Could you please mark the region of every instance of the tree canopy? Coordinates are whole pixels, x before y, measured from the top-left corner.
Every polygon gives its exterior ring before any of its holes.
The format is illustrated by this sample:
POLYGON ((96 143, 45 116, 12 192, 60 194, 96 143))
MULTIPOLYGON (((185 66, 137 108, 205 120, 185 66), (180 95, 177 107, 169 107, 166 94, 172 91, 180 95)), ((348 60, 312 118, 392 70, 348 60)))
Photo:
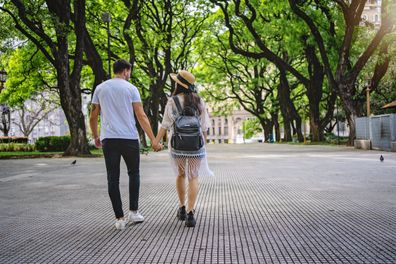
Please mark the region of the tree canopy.
POLYGON ((264 132, 265 140, 275 130, 277 140, 281 140, 280 127, 284 128, 284 140, 290 141, 295 134, 299 140, 303 140, 302 123, 309 120, 313 141, 323 140, 324 134, 332 129, 337 97, 340 101, 351 130, 350 139, 352 143, 355 131, 354 119, 364 114, 367 85, 373 98, 373 112, 383 113, 382 104, 395 100, 395 22, 396 4, 390 0, 382 1, 380 25, 363 19, 366 0, 319 0, 307 1, 285 0, 166 0, 162 1, 120 0, 101 1, 81 0, 66 1, 62 0, 0 0, 0 59, 0 68, 6 68, 8 75, 6 87, 0 94, 0 102, 16 107, 37 94, 49 90, 59 93, 60 104, 66 115, 72 137, 71 144, 66 154, 88 154, 84 117, 81 108, 81 93, 94 90, 96 86, 108 78, 108 54, 112 62, 119 58, 128 59, 133 66, 132 82, 137 86, 142 96, 144 108, 156 133, 169 93, 173 91, 173 84, 169 78, 169 73, 184 69, 190 70, 197 76, 201 95, 210 101, 215 115, 228 113, 235 105, 239 105, 256 117, 264 132), (109 31, 101 16, 108 11, 111 18, 109 31), (108 51, 107 41, 108 33, 110 37, 110 46, 108 51))

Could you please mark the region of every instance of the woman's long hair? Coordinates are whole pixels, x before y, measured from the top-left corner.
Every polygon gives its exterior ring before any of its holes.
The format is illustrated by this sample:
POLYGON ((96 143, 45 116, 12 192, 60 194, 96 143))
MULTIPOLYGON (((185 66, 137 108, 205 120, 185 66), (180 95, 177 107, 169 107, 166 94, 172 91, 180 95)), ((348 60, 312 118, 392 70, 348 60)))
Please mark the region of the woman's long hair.
POLYGON ((176 84, 176 88, 173 93, 172 95, 174 96, 180 94, 180 93, 184 93, 184 103, 183 107, 185 108, 189 107, 190 109, 194 109, 196 110, 198 115, 199 115, 203 112, 201 99, 196 92, 192 92, 190 91, 186 88, 177 83, 176 84))

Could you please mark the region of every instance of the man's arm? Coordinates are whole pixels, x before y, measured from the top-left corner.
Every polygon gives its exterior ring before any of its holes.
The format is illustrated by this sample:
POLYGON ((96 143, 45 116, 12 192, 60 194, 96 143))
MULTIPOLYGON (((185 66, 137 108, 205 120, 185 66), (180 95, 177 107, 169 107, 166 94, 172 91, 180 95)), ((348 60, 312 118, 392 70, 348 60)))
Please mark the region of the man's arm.
POLYGON ((102 147, 101 146, 100 137, 99 139, 98 130, 98 119, 100 112, 100 105, 98 104, 91 104, 90 123, 91 132, 92 132, 94 140, 95 140, 95 146, 98 148, 102 147))
POLYGON ((139 123, 142 128, 148 136, 153 145, 153 149, 157 151, 161 149, 163 147, 157 142, 156 141, 149 120, 146 114, 145 113, 141 102, 135 102, 133 103, 132 104, 133 108, 139 123))

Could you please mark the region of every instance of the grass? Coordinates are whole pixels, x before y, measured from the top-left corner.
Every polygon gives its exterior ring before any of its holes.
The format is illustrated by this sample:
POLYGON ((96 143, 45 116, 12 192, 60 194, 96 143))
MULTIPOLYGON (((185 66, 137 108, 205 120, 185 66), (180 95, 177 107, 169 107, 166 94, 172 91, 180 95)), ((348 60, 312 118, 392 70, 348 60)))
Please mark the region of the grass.
MULTIPOLYGON (((41 152, 37 151, 25 152, 15 151, 13 152, 0 152, 0 159, 10 159, 37 158, 50 158, 56 156, 62 157, 63 153, 64 152, 41 152)), ((102 149, 94 149, 90 151, 93 156, 100 156, 104 155, 102 149)))
MULTIPOLYGON (((0 151, 0 159, 13 159, 34 158, 50 158, 56 156, 62 157, 63 153, 64 152, 41 152, 37 151, 25 152, 17 152, 19 151, 12 152, 8 152, 0 151)), ((90 151, 93 157, 99 157, 103 156, 103 151, 102 149, 98 149, 94 148, 96 149, 91 149, 90 151)), ((141 154, 148 154, 151 150, 152 149, 146 148, 142 148, 141 150, 141 154)), ((90 157, 92 156, 88 156, 86 157, 90 157)))

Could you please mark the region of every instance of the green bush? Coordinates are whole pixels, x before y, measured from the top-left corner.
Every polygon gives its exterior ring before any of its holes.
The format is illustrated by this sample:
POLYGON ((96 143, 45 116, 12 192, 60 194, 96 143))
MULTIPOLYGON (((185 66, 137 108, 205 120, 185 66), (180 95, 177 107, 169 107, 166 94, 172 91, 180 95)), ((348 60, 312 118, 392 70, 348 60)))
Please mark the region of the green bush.
POLYGON ((0 143, 0 152, 31 152, 35 150, 35 146, 31 144, 12 143, 0 143))
POLYGON ((50 136, 46 137, 41 137, 36 141, 35 145, 37 150, 43 152, 64 151, 66 150, 70 143, 70 136, 50 136))
POLYGON ((28 138, 26 137, 6 137, 2 136, 1 138, 0 136, 0 144, 3 143, 20 143, 27 144, 28 140, 28 138))
POLYGON ((347 137, 338 137, 332 133, 326 133, 325 136, 325 140, 327 143, 334 144, 338 144, 338 143, 342 144, 346 144, 348 142, 349 138, 347 137))

